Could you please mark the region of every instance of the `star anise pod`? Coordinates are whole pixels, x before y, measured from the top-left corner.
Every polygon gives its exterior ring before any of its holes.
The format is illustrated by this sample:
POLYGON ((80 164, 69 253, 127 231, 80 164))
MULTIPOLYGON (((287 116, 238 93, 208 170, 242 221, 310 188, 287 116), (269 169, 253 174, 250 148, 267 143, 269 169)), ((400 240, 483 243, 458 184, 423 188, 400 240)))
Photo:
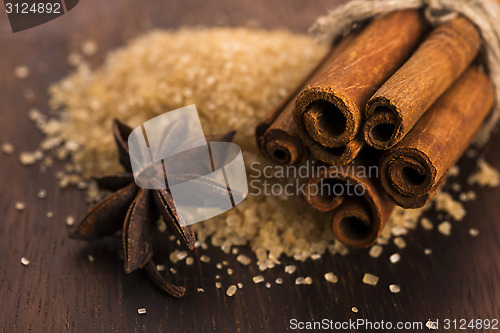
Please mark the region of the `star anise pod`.
MULTIPOLYGON (((153 260, 152 235, 157 219, 161 215, 169 230, 176 235, 182 246, 189 250, 193 250, 196 238, 190 227, 186 226, 182 218, 177 212, 171 194, 168 189, 151 190, 137 187, 133 176, 127 139, 133 129, 116 119, 113 122, 113 132, 119 155, 119 160, 126 172, 108 176, 94 178, 100 189, 112 191, 114 192, 92 207, 81 221, 69 231, 70 237, 89 241, 113 235, 122 229, 124 258, 124 267, 127 274, 143 268, 152 281, 162 290, 175 297, 182 297, 185 291, 184 287, 175 285, 170 282, 159 273, 153 260)), ((207 142, 230 142, 236 132, 232 131, 222 135, 206 136, 207 142)), ((178 130, 171 128, 166 134, 164 142, 168 144, 168 135, 177 135, 178 130)))

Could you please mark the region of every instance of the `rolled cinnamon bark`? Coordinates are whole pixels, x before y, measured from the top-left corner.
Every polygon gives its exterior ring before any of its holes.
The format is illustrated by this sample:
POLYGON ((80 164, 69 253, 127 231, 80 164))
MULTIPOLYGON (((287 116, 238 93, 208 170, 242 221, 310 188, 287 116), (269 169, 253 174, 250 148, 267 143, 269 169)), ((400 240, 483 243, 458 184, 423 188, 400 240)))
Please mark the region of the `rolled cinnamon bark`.
POLYGON ((364 141, 362 135, 358 135, 356 138, 345 145, 338 147, 329 148, 321 145, 315 144, 309 147, 311 152, 314 157, 323 162, 335 166, 340 166, 345 165, 353 161, 362 149, 364 145, 364 141))
POLYGON ((257 144, 261 153, 268 159, 277 164, 289 166, 298 163, 306 158, 309 152, 298 136, 296 128, 292 118, 292 108, 298 92, 295 91, 288 96, 273 110, 266 117, 262 122, 257 125, 256 132, 257 144))
POLYGON ((373 147, 379 149, 389 149, 402 139, 410 130, 422 115, 467 68, 478 54, 481 42, 479 33, 473 24, 463 17, 457 17, 437 27, 421 45, 414 54, 375 94, 367 103, 366 112, 366 122, 363 129, 366 142, 373 147))
POLYGON ((376 241, 395 206, 378 181, 376 175, 369 175, 374 165, 363 163, 360 159, 347 166, 332 168, 328 170, 323 170, 309 179, 306 188, 316 188, 314 192, 310 190, 311 195, 307 199, 312 206, 320 210, 324 207, 335 207, 332 219, 332 230, 336 238, 348 246, 359 247, 367 247, 376 241), (342 185, 345 192, 339 193, 338 184, 342 185))
POLYGON ((456 163, 473 139, 494 104, 494 94, 492 86, 486 74, 480 72, 475 65, 467 70, 423 116, 409 133, 393 148, 385 152, 381 160, 380 167, 381 181, 385 189, 398 205, 407 208, 415 208, 423 206, 431 199, 445 179, 447 170, 456 163))
POLYGON ((339 186, 343 188, 346 182, 333 178, 323 177, 316 177, 310 179, 306 187, 305 194, 306 201, 314 208, 319 211, 324 212, 332 211, 341 205, 344 200, 344 195, 335 195, 328 190, 339 186))
POLYGON ((327 55, 295 90, 291 92, 288 96, 257 125, 255 133, 259 149, 266 158, 278 164, 288 166, 296 164, 305 159, 309 152, 307 148, 302 142, 298 135, 296 126, 293 120, 293 111, 295 107, 295 101, 300 92, 307 87, 307 85, 314 76, 335 61, 336 57, 351 43, 358 34, 357 32, 353 32, 344 38, 339 42, 329 51, 327 55))
POLYGON ((329 148, 344 146, 354 139, 360 128, 363 119, 366 102, 373 94, 401 65, 411 53, 418 43, 426 27, 425 21, 417 10, 405 10, 384 15, 373 20, 333 63, 316 75, 310 86, 301 93, 297 99, 294 117, 298 132, 304 143, 309 146, 315 143, 329 148))

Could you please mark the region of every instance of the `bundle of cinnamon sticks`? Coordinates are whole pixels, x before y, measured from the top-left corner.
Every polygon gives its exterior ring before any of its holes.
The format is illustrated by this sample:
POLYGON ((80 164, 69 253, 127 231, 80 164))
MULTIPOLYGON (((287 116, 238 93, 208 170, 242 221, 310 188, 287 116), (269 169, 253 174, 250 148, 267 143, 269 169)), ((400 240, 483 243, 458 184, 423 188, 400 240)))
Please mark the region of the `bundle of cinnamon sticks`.
POLYGON ((493 89, 487 74, 483 72, 478 56, 481 45, 481 37, 476 27, 463 17, 456 17, 431 29, 418 10, 406 10, 382 15, 367 23, 364 28, 349 35, 335 45, 326 57, 302 84, 257 127, 256 134, 259 148, 266 157, 281 165, 297 165, 306 159, 308 154, 325 165, 337 167, 349 164, 355 167, 379 166, 377 177, 360 177, 354 172, 336 168, 334 172, 322 172, 310 178, 308 183, 317 186, 359 184, 365 189, 362 195, 340 195, 309 193, 305 198, 316 209, 332 214, 332 230, 335 236, 347 245, 364 248, 375 242, 395 206, 410 208, 422 207, 431 199, 445 180, 448 169, 454 165, 470 144, 494 105, 493 89))

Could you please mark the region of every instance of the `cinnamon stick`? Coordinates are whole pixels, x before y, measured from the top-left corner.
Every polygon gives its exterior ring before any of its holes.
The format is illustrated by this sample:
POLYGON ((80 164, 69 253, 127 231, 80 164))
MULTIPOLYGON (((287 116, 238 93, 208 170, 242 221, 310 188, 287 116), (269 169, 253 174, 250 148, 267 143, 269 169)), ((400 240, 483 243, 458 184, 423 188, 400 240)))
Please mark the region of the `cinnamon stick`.
POLYGON ((331 177, 326 176, 326 171, 322 171, 318 177, 311 177, 308 181, 307 185, 305 188, 305 197, 307 202, 315 209, 322 212, 328 212, 333 210, 340 206, 344 200, 344 195, 335 195, 332 190, 339 186, 344 187, 345 183, 344 181, 331 177))
POLYGON ((331 49, 325 57, 297 88, 281 101, 279 105, 274 109, 257 125, 255 133, 259 149, 266 158, 278 164, 288 166, 296 164, 305 159, 309 152, 307 148, 302 142, 298 135, 296 126, 293 120, 293 112, 295 105, 295 101, 301 91, 306 88, 312 78, 318 73, 335 61, 336 57, 349 45, 357 34, 357 32, 353 32, 344 38, 331 49))
POLYGON ((296 128, 291 115, 292 109, 289 105, 293 105, 297 92, 295 91, 288 96, 273 110, 266 117, 262 122, 257 125, 255 135, 256 133, 257 144, 261 153, 268 159, 277 164, 289 166, 298 163, 306 158, 309 152, 298 137, 296 128))
POLYGON ((318 144, 314 144, 309 148, 314 157, 323 162, 330 165, 339 166, 345 165, 349 163, 354 160, 364 146, 364 141, 362 135, 358 135, 356 138, 345 145, 338 147, 329 148, 318 144))
POLYGON ((364 134, 366 142, 373 147, 379 149, 389 149, 402 139, 410 130, 422 115, 467 68, 478 54, 481 42, 479 33, 473 24, 463 17, 457 17, 437 27, 416 51, 414 55, 383 85, 367 103, 366 112, 367 121, 364 126, 364 134))
POLYGON ((417 10, 405 10, 384 15, 373 20, 333 63, 316 75, 309 87, 302 92, 297 99, 294 117, 298 132, 303 141, 307 145, 318 144, 328 148, 344 146, 354 139, 360 128, 364 114, 364 108, 367 101, 375 92, 402 64, 411 53, 418 43, 426 27, 425 21, 417 10))
POLYGON ((322 170, 316 175, 310 178, 305 188, 309 189, 319 185, 319 190, 307 198, 309 203, 319 210, 323 207, 336 205, 332 219, 332 230, 336 238, 348 246, 357 247, 367 247, 376 241, 395 206, 383 189, 376 176, 370 175, 369 166, 373 163, 367 164, 358 159, 347 166, 326 170, 322 170), (345 191, 341 194, 334 187, 338 184, 343 184, 345 191), (331 192, 325 189, 328 185, 331 192))
POLYGON ((385 189, 398 205, 408 208, 415 208, 423 206, 431 199, 445 179, 447 170, 456 163, 473 139, 494 104, 494 95, 492 86, 486 74, 479 71, 477 67, 473 66, 463 74, 437 102, 429 109, 402 141, 383 155, 380 165, 381 181, 385 189))

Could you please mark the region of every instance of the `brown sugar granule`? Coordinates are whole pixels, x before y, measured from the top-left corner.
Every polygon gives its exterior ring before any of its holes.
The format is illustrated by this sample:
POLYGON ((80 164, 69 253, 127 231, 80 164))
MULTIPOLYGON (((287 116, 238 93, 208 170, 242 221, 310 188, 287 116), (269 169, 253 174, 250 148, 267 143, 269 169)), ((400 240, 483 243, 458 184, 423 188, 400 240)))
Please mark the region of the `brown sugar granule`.
POLYGON ((469 176, 467 180, 469 184, 474 185, 472 184, 477 184, 482 187, 496 187, 500 185, 500 176, 499 172, 490 165, 484 160, 480 159, 477 163, 478 167, 478 170, 470 176, 469 176))
POLYGON ((363 278, 363 283, 373 286, 377 285, 379 278, 376 276, 372 274, 368 273, 366 273, 363 278))
POLYGON ((14 70, 14 75, 19 79, 25 79, 29 77, 30 73, 30 69, 26 66, 17 66, 14 70))
POLYGON ((5 142, 6 143, 2 143, 1 148, 2 152, 5 154, 9 155, 14 153, 15 149, 13 145, 11 143, 5 142))
POLYGON ((229 296, 232 297, 236 292, 237 291, 237 287, 236 285, 232 285, 227 289, 226 293, 228 297, 229 296))

